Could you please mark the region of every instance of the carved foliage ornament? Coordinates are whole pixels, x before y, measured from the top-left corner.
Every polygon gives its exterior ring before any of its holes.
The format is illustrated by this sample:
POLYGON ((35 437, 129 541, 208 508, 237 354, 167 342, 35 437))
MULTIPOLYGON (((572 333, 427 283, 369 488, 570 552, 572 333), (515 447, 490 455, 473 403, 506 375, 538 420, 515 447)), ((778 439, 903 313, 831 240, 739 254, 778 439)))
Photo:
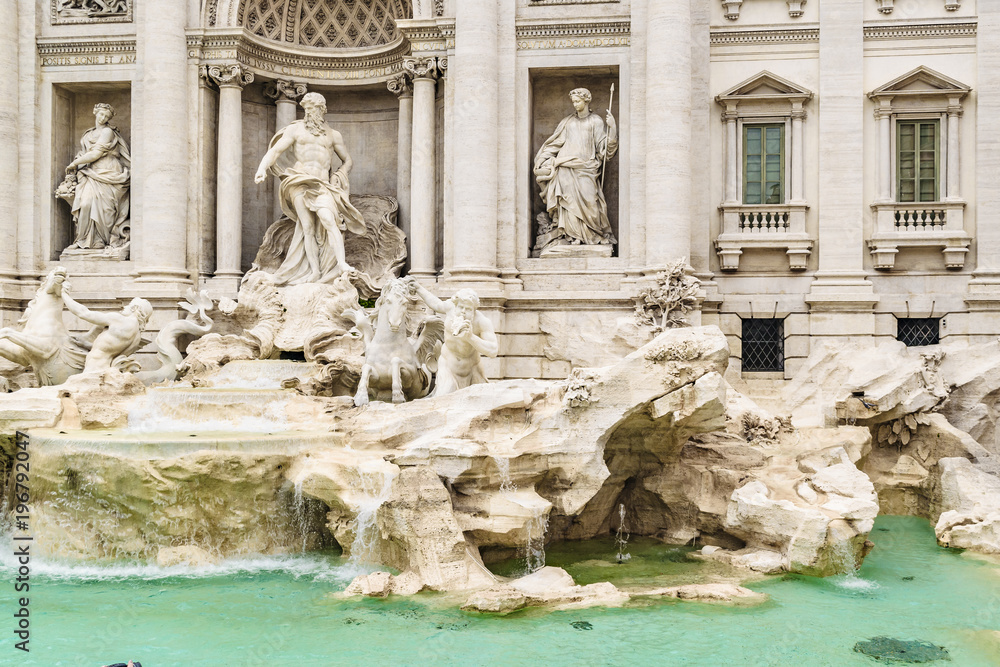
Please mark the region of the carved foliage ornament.
POLYGON ((132 6, 133 0, 52 0, 52 24, 113 22, 132 22, 132 6))

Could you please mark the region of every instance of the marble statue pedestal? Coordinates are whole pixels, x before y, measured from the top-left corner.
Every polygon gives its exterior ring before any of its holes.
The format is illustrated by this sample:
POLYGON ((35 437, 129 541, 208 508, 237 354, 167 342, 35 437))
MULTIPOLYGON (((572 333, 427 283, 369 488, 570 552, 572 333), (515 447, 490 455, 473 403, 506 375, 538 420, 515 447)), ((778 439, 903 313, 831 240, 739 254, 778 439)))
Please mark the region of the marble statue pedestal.
POLYGON ((542 250, 539 256, 542 258, 550 257, 567 258, 579 258, 612 257, 612 245, 607 244, 593 245, 568 245, 557 245, 551 246, 542 250))
POLYGON ((130 244, 127 243, 122 246, 113 247, 109 246, 102 248, 82 248, 70 247, 65 249, 60 255, 60 260, 75 259, 92 259, 103 260, 124 261, 130 259, 130 244))

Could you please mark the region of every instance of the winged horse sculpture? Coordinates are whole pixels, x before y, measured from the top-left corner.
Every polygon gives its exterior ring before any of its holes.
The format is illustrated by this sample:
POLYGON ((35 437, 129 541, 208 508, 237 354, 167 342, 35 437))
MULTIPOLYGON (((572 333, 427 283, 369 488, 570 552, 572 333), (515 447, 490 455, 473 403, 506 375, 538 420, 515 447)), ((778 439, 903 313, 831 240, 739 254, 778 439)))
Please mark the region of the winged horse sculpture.
POLYGON ((426 396, 430 392, 431 381, 444 331, 443 321, 436 317, 426 317, 419 325, 417 333, 409 335, 409 325, 419 315, 415 307, 420 298, 404 279, 394 278, 384 285, 370 317, 362 310, 347 310, 344 314, 352 319, 362 335, 365 346, 365 360, 354 402, 356 406, 366 405, 371 400, 401 403, 426 396))

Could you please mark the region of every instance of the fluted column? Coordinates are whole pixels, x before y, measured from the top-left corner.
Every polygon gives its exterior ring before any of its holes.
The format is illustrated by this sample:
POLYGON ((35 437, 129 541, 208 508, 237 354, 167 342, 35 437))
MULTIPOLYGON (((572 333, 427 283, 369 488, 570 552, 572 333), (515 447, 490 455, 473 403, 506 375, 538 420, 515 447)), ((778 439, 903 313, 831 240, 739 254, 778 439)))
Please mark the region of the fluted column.
MULTIPOLYGON (((307 91, 307 85, 303 83, 295 83, 289 80, 283 80, 279 79, 265 86, 264 96, 275 101, 276 109, 276 119, 275 130, 279 131, 296 120, 297 112, 297 102, 307 91)), ((273 219, 278 220, 282 215, 279 193, 280 187, 280 179, 273 179, 273 219)))
POLYGON ((237 63, 220 66, 207 66, 207 74, 220 88, 218 131, 218 147, 216 211, 216 263, 215 278, 236 286, 241 278, 242 222, 242 88, 253 81, 253 75, 237 63))
POLYGON ((791 193, 790 202, 801 203, 805 201, 804 190, 804 137, 803 126, 806 112, 802 109, 802 102, 796 102, 793 106, 791 121, 792 136, 791 155, 791 193))
POLYGON ((137 228, 133 236, 139 275, 137 280, 143 282, 190 282, 190 272, 187 267, 187 252, 189 133, 187 38, 185 34, 188 0, 158 0, 144 4, 137 39, 142 69, 140 112, 134 122, 142 127, 147 139, 142 142, 142 152, 133 157, 140 172, 133 181, 141 186, 141 211, 132 216, 137 228))
POLYGON ((963 111, 960 98, 950 98, 947 112, 948 124, 947 169, 947 180, 946 184, 947 190, 945 199, 949 201, 961 201, 960 151, 961 118, 963 111))
POLYGON ((435 116, 435 97, 436 83, 442 72, 441 63, 437 57, 408 58, 404 62, 404 68, 413 78, 413 110, 411 168, 410 223, 411 237, 410 274, 418 278, 433 279, 437 273, 435 261, 436 205, 435 116))
POLYGON ((398 207, 397 222, 407 239, 408 257, 410 253, 410 213, 413 112, 413 85, 411 76, 404 72, 386 82, 388 89, 396 95, 399 103, 397 149, 397 193, 398 207))
POLYGON ((0 146, 4 146, 0 153, 0 277, 16 277, 18 207, 19 145, 19 77, 18 0, 1 0, 0 5, 4 19, 0 24, 0 146))
POLYGON ((724 200, 726 204, 740 204, 738 194, 738 165, 740 153, 738 147, 738 130, 737 125, 738 115, 735 104, 722 114, 725 125, 726 150, 725 159, 725 187, 724 200))
POLYGON ((690 260, 691 231, 690 210, 691 166, 691 89, 692 55, 691 32, 692 28, 690 0, 647 0, 646 45, 646 122, 647 128, 645 190, 646 260, 647 271, 654 272, 662 269, 668 262, 678 259, 690 260))
MULTIPOLYGON (((892 166, 891 132, 892 128, 891 112, 889 108, 878 108, 875 113, 879 128, 878 159, 878 201, 887 203, 892 200, 891 178, 892 166)), ((887 107, 890 101, 886 100, 881 102, 887 107)))
POLYGON ((451 280, 477 283, 494 280, 497 276, 498 132, 498 32, 499 3, 494 0, 464 0, 456 4, 455 58, 449 72, 449 84, 454 90, 455 107, 453 131, 457 141, 453 148, 453 218, 457 223, 456 229, 451 230, 453 266, 446 267, 451 280))

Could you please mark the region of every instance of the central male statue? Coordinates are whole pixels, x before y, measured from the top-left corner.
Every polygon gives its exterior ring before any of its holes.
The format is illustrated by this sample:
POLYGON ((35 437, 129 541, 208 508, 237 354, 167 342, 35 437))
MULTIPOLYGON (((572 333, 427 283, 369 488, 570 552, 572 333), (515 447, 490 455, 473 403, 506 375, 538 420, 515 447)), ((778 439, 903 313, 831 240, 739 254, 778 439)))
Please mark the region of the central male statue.
POLYGON ((350 203, 348 174, 354 165, 340 133, 330 128, 325 119, 326 103, 324 96, 313 92, 305 95, 300 103, 305 111, 305 118, 291 123, 276 133, 256 173, 255 183, 263 183, 268 172, 280 178, 279 198, 283 213, 295 222, 295 229, 285 259, 274 276, 276 284, 329 283, 341 274, 353 268, 346 263, 343 232, 348 231, 358 235, 365 234, 365 224, 362 214, 350 203), (338 169, 332 171, 333 154, 343 162, 338 169))

